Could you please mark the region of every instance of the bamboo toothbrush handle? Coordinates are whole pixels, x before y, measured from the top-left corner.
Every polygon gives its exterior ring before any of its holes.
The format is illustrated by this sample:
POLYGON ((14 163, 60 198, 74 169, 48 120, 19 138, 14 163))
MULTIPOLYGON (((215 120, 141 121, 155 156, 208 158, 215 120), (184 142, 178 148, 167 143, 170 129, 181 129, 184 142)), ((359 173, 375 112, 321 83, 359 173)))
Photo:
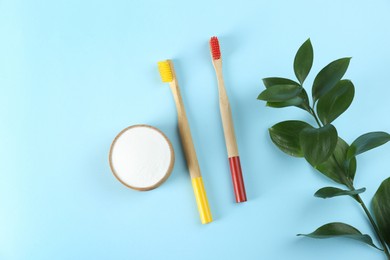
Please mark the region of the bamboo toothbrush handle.
POLYGON ((181 96, 179 87, 175 78, 170 84, 170 85, 174 98, 177 109, 178 117, 178 123, 179 131, 184 152, 190 174, 191 178, 201 177, 201 174, 192 138, 190 130, 189 125, 181 96))
POLYGON ((170 84, 170 87, 172 91, 177 109, 178 119, 179 131, 184 152, 190 174, 192 182, 193 189, 200 217, 202 224, 206 224, 212 222, 212 217, 210 209, 208 202, 206 193, 197 158, 196 153, 192 139, 190 130, 183 103, 181 96, 179 87, 175 78, 170 84))
POLYGON ((246 194, 240 161, 239 156, 237 144, 234 130, 234 126, 232 116, 230 105, 224 84, 223 76, 222 71, 222 60, 218 59, 213 61, 217 77, 219 97, 220 109, 225 140, 226 145, 228 154, 229 162, 232 178, 236 200, 237 203, 247 201, 246 194))
POLYGON ((224 84, 224 81, 222 71, 222 64, 221 60, 215 60, 214 63, 215 68, 217 77, 219 97, 219 103, 222 122, 225 139, 228 155, 230 157, 238 156, 238 149, 235 136, 234 127, 230 105, 224 84))

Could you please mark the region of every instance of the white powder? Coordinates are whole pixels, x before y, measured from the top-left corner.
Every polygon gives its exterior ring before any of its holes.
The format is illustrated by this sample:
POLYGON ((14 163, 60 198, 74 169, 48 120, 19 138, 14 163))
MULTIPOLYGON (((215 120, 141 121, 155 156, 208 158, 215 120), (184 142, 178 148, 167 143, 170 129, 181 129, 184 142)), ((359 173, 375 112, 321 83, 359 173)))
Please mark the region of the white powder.
POLYGON ((164 179, 167 174, 169 175, 173 165, 171 163, 173 159, 173 151, 167 139, 157 130, 148 126, 144 126, 143 125, 129 128, 117 136, 111 148, 110 159, 111 167, 117 178, 125 184, 134 188, 148 189, 149 188, 155 188, 154 186, 164 179))

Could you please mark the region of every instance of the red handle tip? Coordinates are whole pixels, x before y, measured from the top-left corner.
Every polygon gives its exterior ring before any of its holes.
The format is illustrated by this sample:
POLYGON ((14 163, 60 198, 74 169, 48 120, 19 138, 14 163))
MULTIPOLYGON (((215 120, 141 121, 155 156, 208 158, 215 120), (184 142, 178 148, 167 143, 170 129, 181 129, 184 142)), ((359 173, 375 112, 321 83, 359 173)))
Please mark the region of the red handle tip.
POLYGON ((246 193, 244 183, 239 156, 234 156, 236 157, 230 157, 229 159, 229 163, 231 171, 232 179, 236 201, 238 203, 239 203, 247 201, 246 193))

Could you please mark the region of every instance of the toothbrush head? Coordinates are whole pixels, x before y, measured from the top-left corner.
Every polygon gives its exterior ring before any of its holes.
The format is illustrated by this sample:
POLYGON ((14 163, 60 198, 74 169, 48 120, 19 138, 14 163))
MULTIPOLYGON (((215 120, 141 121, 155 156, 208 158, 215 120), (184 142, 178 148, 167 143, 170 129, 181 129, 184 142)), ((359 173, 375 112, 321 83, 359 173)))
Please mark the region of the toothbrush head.
POLYGON ((220 49, 218 38, 215 36, 214 36, 210 38, 210 47, 211 53, 213 60, 217 60, 221 58, 221 54, 220 49))
POLYGON ((170 62, 169 60, 166 60, 158 62, 158 67, 162 81, 165 82, 172 82, 173 80, 173 75, 171 67, 170 62))

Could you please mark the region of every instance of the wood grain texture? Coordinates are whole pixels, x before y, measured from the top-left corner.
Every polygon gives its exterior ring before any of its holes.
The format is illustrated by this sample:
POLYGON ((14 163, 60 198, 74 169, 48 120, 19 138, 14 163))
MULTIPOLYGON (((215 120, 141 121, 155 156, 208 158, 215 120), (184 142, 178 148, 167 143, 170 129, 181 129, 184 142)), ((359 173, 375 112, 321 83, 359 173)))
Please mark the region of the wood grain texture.
POLYGON ((226 146, 227 146, 228 157, 234 157, 239 155, 238 150, 235 134, 232 116, 230 105, 224 84, 222 69, 222 58, 217 60, 213 60, 213 65, 215 69, 217 78, 218 85, 219 99, 220 110, 224 133, 226 146))
POLYGON ((179 86, 177 80, 172 60, 167 60, 170 64, 173 76, 173 81, 169 83, 175 102, 177 110, 178 116, 178 124, 182 145, 187 163, 191 178, 196 178, 201 176, 201 174, 195 149, 193 142, 189 125, 185 110, 183 101, 181 95, 179 86))

